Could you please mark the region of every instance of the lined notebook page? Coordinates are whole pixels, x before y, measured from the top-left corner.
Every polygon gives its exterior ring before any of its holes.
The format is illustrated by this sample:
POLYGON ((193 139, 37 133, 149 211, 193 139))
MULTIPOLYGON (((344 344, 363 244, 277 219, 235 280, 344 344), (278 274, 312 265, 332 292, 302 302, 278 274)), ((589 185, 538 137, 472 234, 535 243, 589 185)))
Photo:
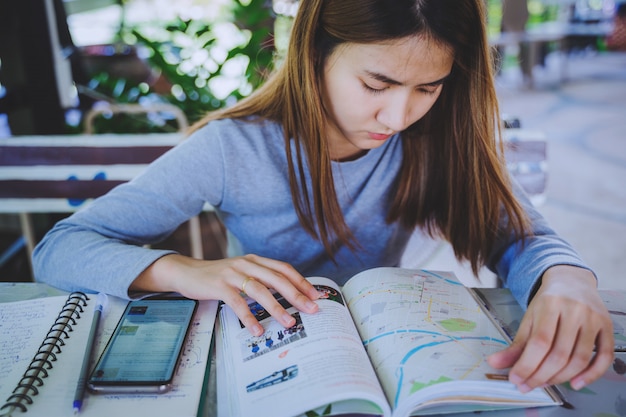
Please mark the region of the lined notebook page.
MULTIPOLYGON (((68 295, 5 303, 0 303, 0 406, 4 405, 5 401, 12 393, 66 302, 68 295)), ((61 347, 61 353, 56 353, 57 361, 52 362, 53 368, 47 371, 49 376, 43 379, 44 385, 38 388, 39 394, 33 397, 33 404, 28 406, 27 415, 66 416, 73 415, 72 401, 93 316, 93 303, 90 303, 73 326, 73 331, 69 332, 70 338, 63 340, 65 345, 61 347), (34 411, 38 405, 42 407, 39 412, 34 411)), ((18 410, 15 414, 21 414, 18 410)))

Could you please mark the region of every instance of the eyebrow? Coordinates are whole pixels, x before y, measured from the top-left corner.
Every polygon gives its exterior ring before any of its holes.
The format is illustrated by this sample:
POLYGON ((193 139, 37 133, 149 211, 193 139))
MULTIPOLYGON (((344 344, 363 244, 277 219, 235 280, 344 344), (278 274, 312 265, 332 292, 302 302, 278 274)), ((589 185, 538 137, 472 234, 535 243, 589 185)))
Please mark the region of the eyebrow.
MULTIPOLYGON (((405 84, 401 82, 388 77, 385 75, 380 73, 368 71, 366 69, 365 73, 369 76, 377 80, 388 84, 401 86, 405 84)), ((418 87, 431 87, 438 86, 444 83, 444 81, 451 75, 449 74, 440 79, 435 81, 418 85, 418 87)))

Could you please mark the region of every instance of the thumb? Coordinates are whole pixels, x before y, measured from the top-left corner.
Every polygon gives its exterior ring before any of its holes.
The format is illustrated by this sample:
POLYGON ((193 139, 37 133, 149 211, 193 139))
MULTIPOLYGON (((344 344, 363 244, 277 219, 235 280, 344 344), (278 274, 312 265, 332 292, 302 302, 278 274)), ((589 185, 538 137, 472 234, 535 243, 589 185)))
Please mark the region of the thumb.
POLYGON ((512 344, 503 350, 496 352, 488 356, 487 363, 491 366, 497 369, 509 368, 515 364, 522 354, 531 329, 531 321, 528 317, 524 317, 512 344))
POLYGON ((502 369, 512 367, 517 361, 521 355, 523 351, 523 346, 519 343, 513 343, 507 348, 492 354, 487 357, 487 363, 492 367, 498 369, 502 369))

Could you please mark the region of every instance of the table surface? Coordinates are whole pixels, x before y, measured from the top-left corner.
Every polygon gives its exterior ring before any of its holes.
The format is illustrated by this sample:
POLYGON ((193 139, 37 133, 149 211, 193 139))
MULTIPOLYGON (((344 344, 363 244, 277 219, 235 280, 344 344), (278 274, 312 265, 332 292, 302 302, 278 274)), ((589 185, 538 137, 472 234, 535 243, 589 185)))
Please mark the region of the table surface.
MULTIPOLYGON (((616 352, 614 362, 602 379, 579 391, 572 390, 567 383, 557 387, 567 402, 567 407, 550 407, 535 409, 524 409, 486 412, 485 417, 588 417, 592 416, 613 417, 626 416, 626 352, 623 348, 626 343, 624 328, 626 327, 626 292, 603 290, 601 292, 613 319, 617 341, 623 341, 622 351, 616 352)), ((499 288, 478 289, 481 295, 500 323, 509 333, 514 334, 520 322, 523 312, 508 290, 499 288)), ((67 294, 66 292, 38 283, 22 283, 0 282, 0 302, 6 302, 67 294)), ((216 398, 215 371, 209 374, 208 394, 204 416, 209 417, 216 416, 216 398)), ((454 414, 459 417, 475 417, 476 413, 454 414)), ((215 370, 215 357, 212 357, 211 371, 215 370)))

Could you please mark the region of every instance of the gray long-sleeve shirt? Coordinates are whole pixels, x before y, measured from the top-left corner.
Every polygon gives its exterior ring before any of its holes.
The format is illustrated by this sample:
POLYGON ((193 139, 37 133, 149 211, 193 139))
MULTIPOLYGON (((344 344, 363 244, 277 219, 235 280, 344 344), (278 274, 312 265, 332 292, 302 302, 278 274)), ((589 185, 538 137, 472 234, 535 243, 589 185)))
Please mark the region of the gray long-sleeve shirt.
MULTIPOLYGON (((338 249, 334 262, 329 258, 321 244, 304 231, 293 207, 287 174, 287 166, 282 129, 277 123, 220 120, 211 122, 150 165, 144 173, 128 183, 122 185, 56 225, 35 248, 33 263, 37 280, 68 290, 100 291, 122 297, 129 297, 128 288, 135 278, 154 261, 172 251, 150 249, 142 246, 163 239, 189 218, 199 213, 206 203, 212 205, 228 230, 232 245, 242 254, 251 253, 288 262, 305 276, 326 276, 342 284, 353 274, 373 266, 397 266, 411 233, 423 233, 405 229, 397 223, 387 224, 385 220, 391 199, 390 191, 400 168, 402 157, 401 138, 397 135, 378 148, 353 161, 332 163, 335 187, 346 221, 361 247, 355 252, 343 246, 338 249)), ((502 240, 488 263, 498 274, 521 304, 525 305, 541 274, 549 267, 556 264, 584 265, 572 248, 551 230, 518 188, 518 193, 532 219, 534 234, 521 252, 516 251, 517 244, 502 240)))

